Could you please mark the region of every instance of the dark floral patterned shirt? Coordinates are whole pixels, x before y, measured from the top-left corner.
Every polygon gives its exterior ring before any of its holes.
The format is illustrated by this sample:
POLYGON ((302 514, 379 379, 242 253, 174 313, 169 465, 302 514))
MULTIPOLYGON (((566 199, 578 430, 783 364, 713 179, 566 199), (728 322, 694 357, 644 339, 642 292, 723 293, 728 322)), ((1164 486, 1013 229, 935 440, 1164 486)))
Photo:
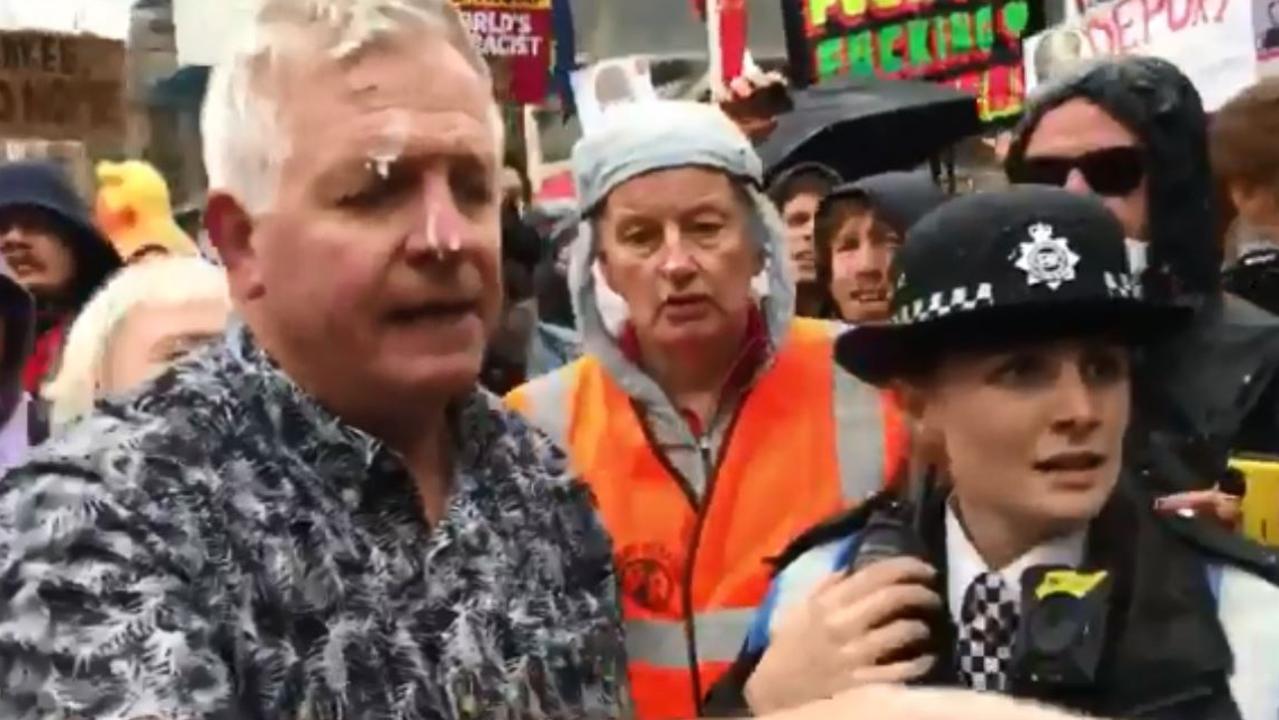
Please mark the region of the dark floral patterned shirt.
POLYGON ((234 327, 224 342, 171 370, 135 397, 105 406, 0 481, 0 718, 186 718, 320 720, 344 718, 612 718, 627 715, 624 646, 615 602, 609 543, 585 489, 566 472, 563 454, 480 390, 461 403, 452 417, 457 442, 453 497, 440 525, 428 528, 407 471, 386 447, 323 410, 268 361, 243 327, 234 327))

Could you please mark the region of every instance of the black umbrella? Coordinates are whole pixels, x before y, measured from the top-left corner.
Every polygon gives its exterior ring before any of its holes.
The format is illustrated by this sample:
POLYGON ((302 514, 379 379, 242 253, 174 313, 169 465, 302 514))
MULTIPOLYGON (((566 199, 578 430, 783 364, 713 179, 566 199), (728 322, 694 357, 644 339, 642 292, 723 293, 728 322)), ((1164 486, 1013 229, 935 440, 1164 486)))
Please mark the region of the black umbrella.
POLYGON ((794 109, 778 119, 778 127, 758 149, 769 179, 787 168, 801 162, 820 162, 836 170, 847 182, 876 173, 916 167, 950 145, 981 130, 975 96, 951 87, 931 82, 855 78, 831 81, 793 93, 794 109))

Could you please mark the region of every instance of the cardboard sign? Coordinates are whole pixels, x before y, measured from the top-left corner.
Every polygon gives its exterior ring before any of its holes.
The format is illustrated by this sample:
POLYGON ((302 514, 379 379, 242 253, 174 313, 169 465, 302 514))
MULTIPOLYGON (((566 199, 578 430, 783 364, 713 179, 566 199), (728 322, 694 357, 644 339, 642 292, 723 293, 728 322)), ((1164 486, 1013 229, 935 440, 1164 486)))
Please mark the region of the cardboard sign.
POLYGON ((791 65, 804 71, 811 83, 839 75, 878 76, 888 78, 936 80, 967 90, 977 96, 982 120, 989 121, 1019 114, 1024 102, 1021 40, 1032 31, 1032 12, 1029 0, 784 0, 791 65))
POLYGON ((495 92, 500 100, 517 103, 538 103, 544 100, 548 89, 552 36, 551 0, 453 0, 459 9, 474 41, 493 69, 495 92))
POLYGON ((124 69, 125 49, 124 42, 83 35, 69 35, 39 31, 0 31, 0 137, 80 140, 89 144, 121 142, 125 134, 124 92, 125 78, 124 69))

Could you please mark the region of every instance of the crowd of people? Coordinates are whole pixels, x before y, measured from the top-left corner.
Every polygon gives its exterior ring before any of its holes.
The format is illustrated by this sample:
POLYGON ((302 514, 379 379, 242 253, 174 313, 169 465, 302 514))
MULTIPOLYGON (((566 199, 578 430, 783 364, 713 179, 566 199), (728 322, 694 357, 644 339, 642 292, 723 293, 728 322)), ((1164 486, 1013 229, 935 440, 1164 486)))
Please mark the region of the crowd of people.
POLYGON ((448 0, 265 0, 242 39, 213 71, 201 121, 209 189, 204 216, 212 258, 173 224, 164 183, 145 163, 104 164, 93 210, 55 165, 27 161, 0 165, 0 467, 0 717, 21 719, 598 718, 662 720, 716 717, 1063 720, 1070 717, 1279 719, 1279 553, 1237 533, 1243 486, 1228 466, 1232 456, 1279 456, 1279 248, 1279 82, 1259 82, 1208 119, 1194 86, 1170 63, 1137 56, 1079 66, 1032 96, 1005 158, 1009 187, 951 198, 926 169, 847 178, 819 162, 765 169, 755 149, 776 121, 744 109, 771 77, 734 84, 732 99, 618 104, 572 150, 575 201, 536 205, 522 175, 503 165, 506 141, 487 66, 448 0))

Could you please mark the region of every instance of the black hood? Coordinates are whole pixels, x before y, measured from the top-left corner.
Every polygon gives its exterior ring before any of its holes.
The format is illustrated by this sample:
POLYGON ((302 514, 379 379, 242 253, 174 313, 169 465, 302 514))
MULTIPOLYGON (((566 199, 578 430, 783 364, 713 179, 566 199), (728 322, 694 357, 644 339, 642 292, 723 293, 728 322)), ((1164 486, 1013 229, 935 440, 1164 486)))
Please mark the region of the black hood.
POLYGON ((1216 207, 1207 144, 1207 122, 1201 99, 1191 83, 1175 66, 1161 59, 1131 56, 1090 65, 1052 85, 1046 86, 1030 100, 1027 111, 1015 132, 1007 160, 1015 162, 1023 158, 1029 140, 1044 114, 1070 100, 1083 98, 1099 106, 1140 139, 1147 152, 1148 222, 1148 254, 1147 289, 1152 295, 1211 295, 1219 291, 1222 254, 1215 237, 1216 207))
POLYGON ((831 317, 837 316, 833 300, 829 298, 829 289, 832 276, 831 257, 831 243, 838 228, 832 226, 831 214, 841 200, 858 199, 867 204, 904 239, 908 229, 917 221, 947 200, 947 196, 927 172, 890 172, 870 176, 854 182, 839 185, 822 200, 816 213, 814 232, 814 241, 817 269, 817 286, 823 289, 831 307, 826 310, 831 317))
POLYGON ((896 231, 904 237, 907 231, 917 221, 944 202, 948 197, 927 172, 892 172, 872 176, 839 187, 828 196, 828 201, 844 197, 861 197, 896 231))

